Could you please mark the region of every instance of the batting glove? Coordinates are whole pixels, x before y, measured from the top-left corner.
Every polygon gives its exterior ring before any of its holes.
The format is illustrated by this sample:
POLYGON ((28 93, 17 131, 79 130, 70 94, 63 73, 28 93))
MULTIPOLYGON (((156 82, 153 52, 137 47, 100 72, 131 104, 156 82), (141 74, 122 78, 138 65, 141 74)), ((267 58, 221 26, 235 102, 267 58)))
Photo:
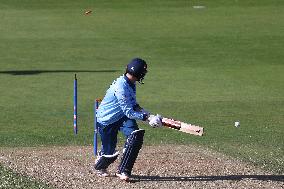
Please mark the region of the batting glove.
POLYGON ((158 114, 156 115, 150 115, 148 119, 149 123, 150 126, 154 128, 162 127, 162 117, 158 114))

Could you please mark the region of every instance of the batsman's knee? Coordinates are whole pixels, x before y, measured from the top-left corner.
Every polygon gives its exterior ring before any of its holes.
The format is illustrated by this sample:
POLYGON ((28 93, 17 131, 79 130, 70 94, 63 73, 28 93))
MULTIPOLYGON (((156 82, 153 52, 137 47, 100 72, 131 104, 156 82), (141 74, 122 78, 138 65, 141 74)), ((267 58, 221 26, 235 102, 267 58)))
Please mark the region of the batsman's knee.
POLYGON ((98 156, 98 157, 95 163, 95 168, 96 170, 107 169, 110 164, 114 162, 117 158, 119 154, 118 150, 117 152, 111 155, 104 155, 98 156))

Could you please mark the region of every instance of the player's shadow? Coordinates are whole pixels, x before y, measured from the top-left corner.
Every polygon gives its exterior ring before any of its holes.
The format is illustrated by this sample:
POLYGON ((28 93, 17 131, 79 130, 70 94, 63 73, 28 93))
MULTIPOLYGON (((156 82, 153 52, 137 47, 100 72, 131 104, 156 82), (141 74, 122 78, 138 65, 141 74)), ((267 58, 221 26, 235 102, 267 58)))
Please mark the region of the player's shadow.
POLYGON ((34 75, 46 73, 79 73, 83 72, 88 73, 106 73, 113 72, 117 72, 120 70, 9 70, 7 71, 0 71, 0 74, 6 74, 18 76, 25 75, 34 75))
POLYGON ((131 182, 152 181, 208 181, 227 180, 238 181, 246 179, 256 180, 263 181, 280 181, 284 182, 284 175, 236 175, 216 176, 202 176, 182 177, 170 177, 155 176, 133 175, 133 180, 132 178, 131 182))

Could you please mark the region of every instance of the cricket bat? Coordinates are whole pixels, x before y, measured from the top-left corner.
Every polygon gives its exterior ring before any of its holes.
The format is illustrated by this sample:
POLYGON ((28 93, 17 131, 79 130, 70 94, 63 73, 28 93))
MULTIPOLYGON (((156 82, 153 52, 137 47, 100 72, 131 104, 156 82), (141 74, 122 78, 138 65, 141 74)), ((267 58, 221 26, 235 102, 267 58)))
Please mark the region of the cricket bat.
POLYGON ((169 118, 162 117, 162 125, 166 127, 167 127, 183 132, 199 136, 202 136, 204 133, 203 127, 198 126, 191 124, 183 122, 169 118))

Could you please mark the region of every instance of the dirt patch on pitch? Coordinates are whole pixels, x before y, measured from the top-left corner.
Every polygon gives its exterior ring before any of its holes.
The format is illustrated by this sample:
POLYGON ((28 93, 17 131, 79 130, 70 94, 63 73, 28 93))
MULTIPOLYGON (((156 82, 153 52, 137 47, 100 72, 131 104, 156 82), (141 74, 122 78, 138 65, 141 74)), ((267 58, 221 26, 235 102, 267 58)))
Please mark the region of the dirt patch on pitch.
MULTIPOLYGON (((12 148, 14 149, 2 148, 0 151, 0 163, 6 167, 10 168, 16 172, 35 178, 44 182, 51 186, 58 188, 284 188, 284 175, 277 175, 264 171, 242 162, 204 148, 189 146, 173 146, 167 145, 165 146, 144 146, 138 158, 133 171, 133 177, 130 183, 121 182, 118 178, 114 177, 104 178, 99 177, 94 173, 93 166, 95 160, 92 147, 63 147, 21 148, 12 148)), ((119 158, 108 170, 114 175, 119 162, 119 158)))

